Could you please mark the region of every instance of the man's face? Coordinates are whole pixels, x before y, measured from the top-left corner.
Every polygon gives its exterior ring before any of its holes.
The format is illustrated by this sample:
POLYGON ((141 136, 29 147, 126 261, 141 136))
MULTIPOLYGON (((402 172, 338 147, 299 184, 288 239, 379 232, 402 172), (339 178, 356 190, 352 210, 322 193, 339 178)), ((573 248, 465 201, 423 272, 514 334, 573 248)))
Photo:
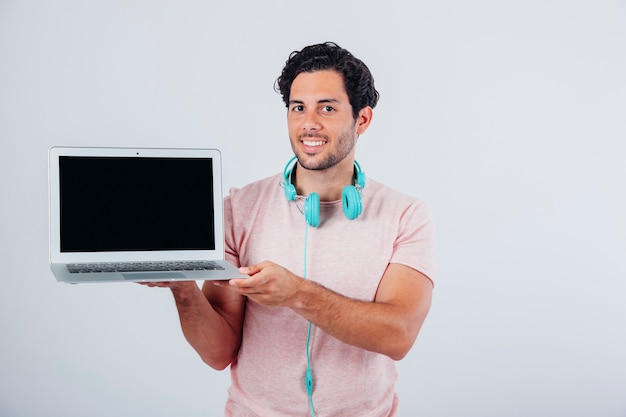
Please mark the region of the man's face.
POLYGON ((360 129, 353 117, 352 109, 344 84, 342 75, 336 71, 324 70, 310 73, 306 72, 299 74, 294 80, 291 87, 288 111, 288 127, 292 148, 300 163, 305 169, 320 170, 325 170, 337 164, 348 156, 352 154, 360 129))

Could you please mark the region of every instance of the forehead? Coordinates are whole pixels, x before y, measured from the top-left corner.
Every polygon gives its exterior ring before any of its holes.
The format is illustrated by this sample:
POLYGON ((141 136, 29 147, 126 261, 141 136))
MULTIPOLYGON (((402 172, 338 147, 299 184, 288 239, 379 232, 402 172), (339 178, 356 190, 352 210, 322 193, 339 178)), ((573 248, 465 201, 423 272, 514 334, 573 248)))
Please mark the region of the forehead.
POLYGON ((292 84, 290 92, 290 100, 299 100, 311 97, 316 98, 320 97, 337 99, 347 97, 347 95, 342 74, 333 70, 322 70, 311 72, 303 72, 297 75, 292 84))

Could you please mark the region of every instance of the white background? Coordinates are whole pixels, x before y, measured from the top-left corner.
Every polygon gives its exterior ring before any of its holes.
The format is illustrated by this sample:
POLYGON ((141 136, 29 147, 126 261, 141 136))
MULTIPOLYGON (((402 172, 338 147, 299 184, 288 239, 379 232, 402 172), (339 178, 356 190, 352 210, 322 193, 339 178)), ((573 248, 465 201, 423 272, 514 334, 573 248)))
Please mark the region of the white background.
POLYGON ((58 285, 48 268, 47 150, 52 145, 217 147, 223 151, 225 190, 281 171, 290 156, 284 106, 272 86, 290 52, 311 43, 334 40, 364 60, 373 72, 381 97, 371 128, 359 141, 357 157, 367 175, 428 202, 437 226, 439 271, 432 310, 410 355, 398 364, 402 417, 626 416, 626 163, 626 1, 412 1, 378 0, 301 2, 287 1, 28 1, 0 0, 0 268, 0 416, 220 416, 230 376, 207 368, 183 338, 170 292, 131 284, 58 285))

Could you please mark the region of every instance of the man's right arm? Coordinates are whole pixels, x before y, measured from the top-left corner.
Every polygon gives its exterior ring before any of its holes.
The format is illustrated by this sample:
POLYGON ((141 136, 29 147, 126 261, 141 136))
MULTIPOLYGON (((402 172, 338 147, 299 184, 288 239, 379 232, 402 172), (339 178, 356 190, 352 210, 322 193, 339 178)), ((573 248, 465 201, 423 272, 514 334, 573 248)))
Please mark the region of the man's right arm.
POLYGON ((212 281, 205 281, 201 290, 195 282, 179 283, 169 285, 174 296, 183 333, 186 339, 197 352, 205 363, 217 370, 221 370, 230 365, 237 355, 241 343, 243 322, 246 298, 226 288, 215 286, 212 281))

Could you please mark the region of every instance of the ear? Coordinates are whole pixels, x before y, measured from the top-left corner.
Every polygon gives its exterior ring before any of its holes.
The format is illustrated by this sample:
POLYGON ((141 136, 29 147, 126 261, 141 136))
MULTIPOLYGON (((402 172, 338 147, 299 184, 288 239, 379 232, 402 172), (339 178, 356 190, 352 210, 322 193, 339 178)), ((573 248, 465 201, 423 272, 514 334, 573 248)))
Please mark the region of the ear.
POLYGON ((359 135, 363 134, 367 129, 372 121, 373 115, 373 110, 370 106, 366 106, 359 111, 356 122, 356 126, 357 128, 356 133, 359 135))

